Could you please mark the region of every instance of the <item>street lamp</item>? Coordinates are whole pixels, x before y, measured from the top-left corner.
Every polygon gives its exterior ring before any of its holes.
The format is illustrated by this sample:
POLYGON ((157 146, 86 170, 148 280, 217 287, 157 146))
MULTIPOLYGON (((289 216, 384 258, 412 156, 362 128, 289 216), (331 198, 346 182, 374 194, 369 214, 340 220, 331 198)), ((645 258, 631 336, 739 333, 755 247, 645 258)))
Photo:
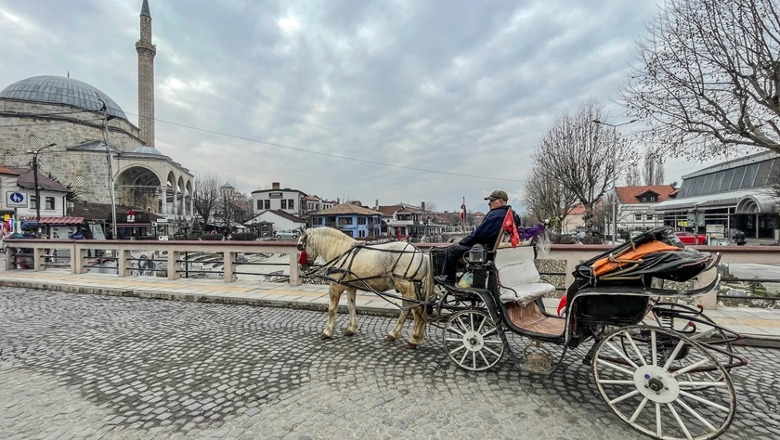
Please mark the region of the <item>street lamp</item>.
MULTIPOLYGON (((613 182, 613 188, 614 196, 612 207, 612 223, 613 227, 612 236, 612 241, 613 245, 616 244, 617 226, 617 210, 618 196, 616 188, 617 176, 615 176, 615 180, 613 182)), ((598 119, 591 120, 594 124, 608 126, 614 128, 634 123, 639 121, 639 119, 634 119, 620 123, 616 124, 607 123, 602 121, 598 119)), ((612 150, 616 152, 616 148, 612 150)))
POLYGON ((34 185, 34 189, 36 204, 36 226, 40 235, 40 190, 38 182, 38 154, 45 149, 56 146, 56 143, 52 143, 36 150, 27 150, 27 154, 33 154, 32 162, 34 185))
POLYGON ((103 104, 101 110, 103 113, 104 118, 103 125, 103 131, 104 143, 106 150, 106 156, 108 167, 109 188, 112 210, 111 209, 112 217, 112 239, 118 239, 117 228, 116 201, 114 183, 114 178, 112 168, 112 161, 110 149, 108 142, 108 122, 115 117, 108 114, 106 103, 101 99, 98 100, 103 104))

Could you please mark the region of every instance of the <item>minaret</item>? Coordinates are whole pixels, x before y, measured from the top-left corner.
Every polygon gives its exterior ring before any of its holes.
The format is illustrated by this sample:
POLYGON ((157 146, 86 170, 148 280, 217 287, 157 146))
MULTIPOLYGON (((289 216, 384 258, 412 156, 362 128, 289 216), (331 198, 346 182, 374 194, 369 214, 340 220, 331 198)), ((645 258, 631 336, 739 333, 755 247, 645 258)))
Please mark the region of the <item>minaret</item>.
POLYGON ((148 0, 143 0, 140 16, 140 40, 135 44, 138 55, 138 105, 140 137, 144 145, 153 147, 155 142, 154 109, 154 57, 156 53, 156 49, 152 42, 152 20, 149 7, 148 0))

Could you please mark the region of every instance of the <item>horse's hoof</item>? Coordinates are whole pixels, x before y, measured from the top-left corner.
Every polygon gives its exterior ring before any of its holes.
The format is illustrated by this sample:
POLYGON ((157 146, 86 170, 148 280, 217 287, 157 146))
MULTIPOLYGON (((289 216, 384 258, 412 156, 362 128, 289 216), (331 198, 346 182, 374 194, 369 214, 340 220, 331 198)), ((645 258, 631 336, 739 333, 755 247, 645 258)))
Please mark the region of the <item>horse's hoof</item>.
POLYGON ((344 335, 345 336, 350 337, 355 335, 355 332, 350 330, 345 330, 344 335))
POLYGON ((386 337, 386 341, 390 342, 394 342, 397 341, 397 338, 393 336, 388 334, 386 337))
POLYGON ((321 340, 329 340, 333 338, 331 336, 326 334, 327 333, 322 333, 320 337, 321 340))
POLYGON ((418 344, 410 343, 412 342, 407 342, 407 348, 410 349, 416 349, 418 348, 418 344))

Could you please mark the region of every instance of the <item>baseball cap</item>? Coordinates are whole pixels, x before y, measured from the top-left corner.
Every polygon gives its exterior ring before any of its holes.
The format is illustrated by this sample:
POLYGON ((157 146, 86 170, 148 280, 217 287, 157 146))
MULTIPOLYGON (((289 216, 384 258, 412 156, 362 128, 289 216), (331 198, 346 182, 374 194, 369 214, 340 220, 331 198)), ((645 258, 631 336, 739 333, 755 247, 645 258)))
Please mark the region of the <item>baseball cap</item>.
POLYGON ((508 197, 506 192, 501 190, 494 190, 489 196, 484 199, 484 200, 488 200, 501 199, 505 201, 508 201, 508 197))

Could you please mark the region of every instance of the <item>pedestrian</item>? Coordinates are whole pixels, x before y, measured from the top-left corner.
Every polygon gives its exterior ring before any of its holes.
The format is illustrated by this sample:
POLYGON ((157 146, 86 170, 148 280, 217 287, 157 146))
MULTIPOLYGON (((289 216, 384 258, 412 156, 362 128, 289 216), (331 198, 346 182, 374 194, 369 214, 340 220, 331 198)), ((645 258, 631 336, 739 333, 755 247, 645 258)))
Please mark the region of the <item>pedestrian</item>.
POLYGON ((735 242, 738 246, 742 246, 746 244, 746 236, 744 232, 738 229, 733 238, 734 238, 735 242))

